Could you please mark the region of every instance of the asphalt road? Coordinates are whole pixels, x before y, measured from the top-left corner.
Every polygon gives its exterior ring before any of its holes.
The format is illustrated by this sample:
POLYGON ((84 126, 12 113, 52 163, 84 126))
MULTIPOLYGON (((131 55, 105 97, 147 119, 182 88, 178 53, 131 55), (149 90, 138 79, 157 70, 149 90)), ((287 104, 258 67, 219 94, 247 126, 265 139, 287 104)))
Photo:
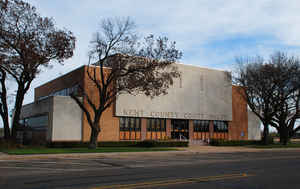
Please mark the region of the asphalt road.
POLYGON ((102 189, 106 188, 115 189, 119 188, 128 189, 138 188, 183 189, 203 188, 208 189, 273 189, 300 188, 300 151, 270 151, 266 152, 221 153, 200 154, 194 153, 187 153, 163 155, 134 155, 105 157, 65 158, 54 158, 56 157, 27 160, 0 160, 0 188, 23 189, 80 189, 102 189))

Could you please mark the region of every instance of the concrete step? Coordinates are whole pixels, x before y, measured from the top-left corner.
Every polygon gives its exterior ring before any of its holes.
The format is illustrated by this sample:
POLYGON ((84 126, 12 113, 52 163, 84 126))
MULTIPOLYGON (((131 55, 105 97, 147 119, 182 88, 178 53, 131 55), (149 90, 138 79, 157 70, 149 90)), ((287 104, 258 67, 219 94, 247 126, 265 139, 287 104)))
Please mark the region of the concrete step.
POLYGON ((201 140, 190 140, 189 142, 189 146, 194 145, 205 146, 209 144, 205 141, 201 140))

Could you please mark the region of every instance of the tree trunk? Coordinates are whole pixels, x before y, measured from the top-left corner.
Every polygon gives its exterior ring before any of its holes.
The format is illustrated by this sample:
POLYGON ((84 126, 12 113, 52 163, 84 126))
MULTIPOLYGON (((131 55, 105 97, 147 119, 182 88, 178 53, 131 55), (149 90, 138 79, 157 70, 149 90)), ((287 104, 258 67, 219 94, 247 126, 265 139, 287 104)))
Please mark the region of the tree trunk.
MULTIPOLYGON (((0 112, 3 123, 4 131, 4 139, 8 141, 10 138, 11 140, 11 135, 9 126, 9 122, 8 109, 6 99, 6 94, 5 96, 5 100, 4 97, 1 97, 2 104, 0 108, 1 108, 0 112)), ((2 93, 1 95, 3 95, 2 93)))
POLYGON ((287 144, 289 140, 289 132, 288 128, 285 127, 287 126, 281 126, 280 133, 279 132, 280 136, 280 143, 284 145, 288 145, 287 144))
POLYGON ((2 69, 0 69, 1 76, 0 80, 1 86, 1 91, 0 95, 1 102, 0 113, 2 118, 4 130, 4 139, 8 141, 11 137, 11 135, 9 125, 8 107, 7 102, 7 97, 6 80, 6 72, 2 69))
POLYGON ((24 88, 25 87, 19 86, 18 89, 16 97, 16 100, 14 108, 14 112, 12 126, 12 138, 15 139, 16 135, 16 130, 19 124, 20 117, 22 105, 24 97, 24 96, 26 92, 24 88))
MULTIPOLYGON (((89 149, 95 149, 97 148, 97 144, 98 140, 97 141, 99 133, 99 129, 95 129, 95 127, 93 127, 91 129, 91 134, 89 146, 89 149)), ((96 127, 98 126, 98 125, 99 124, 95 124, 93 125, 97 125, 96 127)))
POLYGON ((278 128, 280 129, 277 129, 277 131, 279 135, 279 140, 280 138, 279 142, 282 143, 283 143, 283 135, 281 134, 282 132, 282 128, 278 128))
POLYGON ((9 124, 8 113, 6 116, 5 114, 3 118, 2 116, 4 128, 4 139, 7 141, 11 138, 9 124))
POLYGON ((268 136, 269 138, 269 128, 267 123, 266 125, 264 125, 263 135, 262 142, 264 145, 268 145, 269 141, 268 136))

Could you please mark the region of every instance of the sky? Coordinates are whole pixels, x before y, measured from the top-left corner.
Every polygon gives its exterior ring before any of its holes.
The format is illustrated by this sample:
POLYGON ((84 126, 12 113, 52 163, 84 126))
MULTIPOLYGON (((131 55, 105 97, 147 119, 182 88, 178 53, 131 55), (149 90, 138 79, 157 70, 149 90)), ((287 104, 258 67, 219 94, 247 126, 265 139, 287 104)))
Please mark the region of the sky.
POLYGON ((98 30, 101 19, 112 17, 125 17, 129 16, 137 24, 137 31, 143 35, 153 34, 157 36, 166 36, 171 40, 177 42, 177 48, 183 52, 183 57, 179 62, 186 64, 196 65, 205 67, 221 69, 230 71, 234 68, 235 58, 242 56, 254 56, 258 55, 267 57, 272 53, 276 51, 282 51, 295 56, 300 55, 300 15, 300 0, 294 0, 215 0, 165 0, 161 1, 155 0, 149 1, 143 0, 111 0, 107 1, 93 0, 24 0, 36 7, 38 12, 43 16, 52 17, 55 21, 57 28, 65 28, 73 32, 77 39, 75 52, 73 57, 64 62, 63 66, 53 61, 53 68, 45 70, 36 78, 32 84, 31 88, 25 97, 23 104, 32 103, 34 95, 34 88, 87 63, 87 53, 89 49, 89 43, 94 33, 98 30))

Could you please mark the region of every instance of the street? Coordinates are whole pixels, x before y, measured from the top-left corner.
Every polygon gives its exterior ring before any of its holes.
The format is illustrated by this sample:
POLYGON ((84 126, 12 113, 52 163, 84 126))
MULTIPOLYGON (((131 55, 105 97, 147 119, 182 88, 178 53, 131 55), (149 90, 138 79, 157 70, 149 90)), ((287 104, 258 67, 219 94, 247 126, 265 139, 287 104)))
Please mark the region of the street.
POLYGON ((48 158, 44 158, 0 160, 0 188, 23 189, 72 189, 84 189, 125 188, 129 189, 138 188, 164 188, 180 189, 187 188, 191 189, 195 188, 216 189, 271 189, 300 188, 300 150, 281 150, 279 151, 212 153, 163 153, 163 155, 155 155, 155 153, 138 153, 122 155, 103 156, 79 158, 75 156, 73 157, 56 158, 52 156, 48 158))

